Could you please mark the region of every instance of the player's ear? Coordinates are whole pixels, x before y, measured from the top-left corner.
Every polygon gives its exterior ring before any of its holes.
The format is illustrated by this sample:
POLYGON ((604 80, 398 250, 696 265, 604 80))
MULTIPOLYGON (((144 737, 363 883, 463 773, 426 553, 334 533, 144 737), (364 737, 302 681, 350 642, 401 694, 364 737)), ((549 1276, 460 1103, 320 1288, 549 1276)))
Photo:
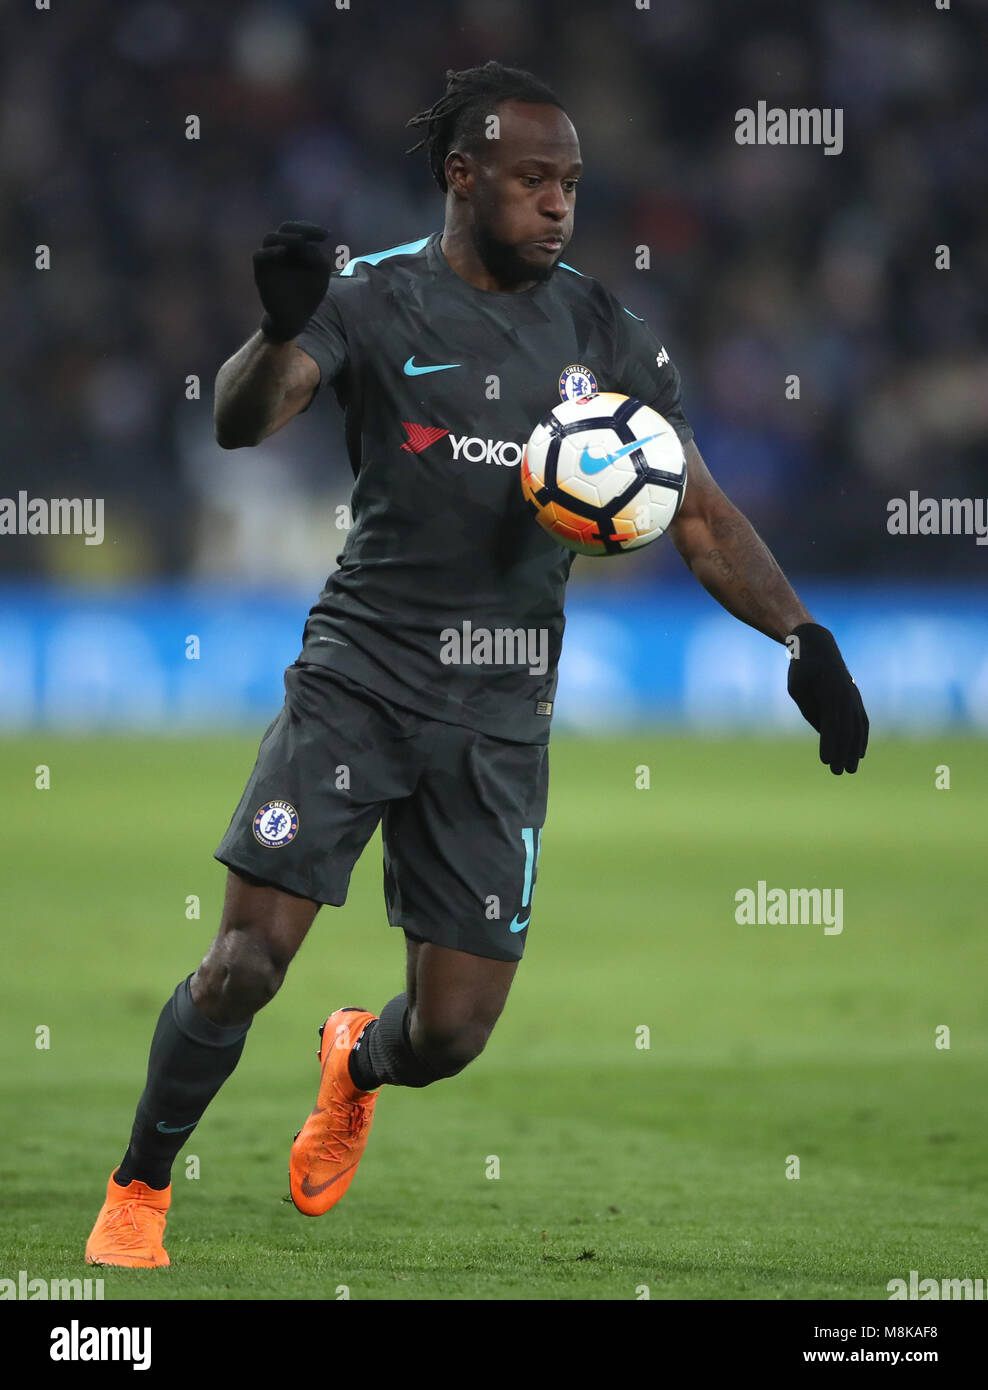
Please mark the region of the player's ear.
POLYGON ((450 151, 445 159, 444 170, 448 189, 458 196, 467 196, 472 185, 473 177, 473 160, 469 155, 459 151, 450 151))

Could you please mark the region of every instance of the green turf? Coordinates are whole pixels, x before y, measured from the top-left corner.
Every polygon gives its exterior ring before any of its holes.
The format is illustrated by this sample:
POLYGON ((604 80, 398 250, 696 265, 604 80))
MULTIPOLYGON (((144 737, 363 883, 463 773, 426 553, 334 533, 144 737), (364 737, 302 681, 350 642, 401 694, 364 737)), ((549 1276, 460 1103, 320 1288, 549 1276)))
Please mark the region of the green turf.
MULTIPOLYGON (((644 1284, 653 1299, 883 1299, 891 1277, 982 1277, 988 1215, 984 992, 985 802, 988 744, 972 741, 876 743, 858 777, 834 778, 816 762, 813 741, 700 740, 643 735, 609 742, 558 738, 553 744, 550 806, 526 960, 487 1051, 459 1077, 420 1091, 385 1090, 361 1172, 343 1204, 324 1218, 307 1221, 286 1202, 288 1146, 314 1098, 316 1027, 330 1007, 352 1002, 377 1009, 403 986, 403 937, 385 924, 377 840, 357 867, 347 908, 323 910, 281 993, 256 1021, 241 1065, 188 1145, 201 1175, 189 1180, 179 1159, 167 1241, 174 1265, 167 1271, 103 1271, 107 1298, 332 1299, 343 1285, 354 1299, 635 1299, 644 1284), (820 926, 738 926, 733 895, 762 878, 771 886, 844 888, 844 933, 827 937, 820 926), (936 765, 950 765, 952 789, 935 790, 936 765), (937 1025, 951 1027, 951 1049, 934 1048, 937 1025), (650 766, 651 789, 636 789, 635 769, 650 766), (787 1156, 800 1158, 799 1180, 786 1179, 787 1156), (635 1047, 640 1026, 650 1029, 650 1048, 635 1047)), ((4 807, 0 1276, 83 1276, 82 1250, 109 1173, 125 1146, 156 1013, 178 980, 196 965, 218 922, 225 872, 211 857, 252 763, 257 739, 75 740, 40 734, 0 743, 0 802, 4 807), (51 790, 35 790, 35 766, 51 766, 51 790), (201 898, 201 920, 186 919, 186 898, 201 898), (51 1028, 50 1049, 35 1047, 38 1026, 51 1028)))

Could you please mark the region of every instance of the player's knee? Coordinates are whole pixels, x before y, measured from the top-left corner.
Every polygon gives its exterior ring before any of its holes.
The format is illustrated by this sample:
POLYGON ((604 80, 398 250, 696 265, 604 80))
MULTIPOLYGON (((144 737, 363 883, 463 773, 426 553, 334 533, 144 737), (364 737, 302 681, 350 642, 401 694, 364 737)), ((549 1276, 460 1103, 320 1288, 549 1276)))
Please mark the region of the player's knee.
POLYGON ((216 1022, 237 1021, 253 1016, 273 998, 282 984, 289 962, 265 941, 244 933, 230 933, 227 942, 215 943, 197 971, 193 997, 197 1006, 216 1022))
POLYGON ((413 1014, 410 1031, 412 1046, 417 1057, 440 1076, 449 1077, 459 1073, 482 1052, 492 1029, 483 1022, 475 1021, 454 1025, 420 1019, 413 1014))
POLYGON ((243 1008, 255 1013, 272 999, 283 983, 285 971, 271 955, 258 950, 232 963, 226 982, 225 991, 231 1001, 235 1000, 243 1008))

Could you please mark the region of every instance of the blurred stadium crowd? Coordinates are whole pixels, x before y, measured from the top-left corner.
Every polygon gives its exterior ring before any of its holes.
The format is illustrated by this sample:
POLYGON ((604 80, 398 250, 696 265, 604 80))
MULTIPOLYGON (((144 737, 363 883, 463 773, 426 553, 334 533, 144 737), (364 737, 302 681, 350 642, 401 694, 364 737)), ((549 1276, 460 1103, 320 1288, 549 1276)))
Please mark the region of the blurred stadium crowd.
MULTIPOLYGON (((555 89, 579 130, 586 165, 567 262, 599 278, 654 328, 683 374, 685 407, 712 470, 794 575, 975 575, 985 556, 969 537, 915 543, 886 535, 886 504, 893 495, 983 496, 988 412, 988 203, 984 196, 988 87, 983 80, 983 3, 941 11, 866 0, 771 4, 700 0, 573 4, 566 0, 419 0, 413 5, 356 0, 342 11, 330 0, 214 0, 206 7, 166 0, 89 0, 81 7, 7 8, 0 94, 0 402, 5 434, 0 495, 105 497, 108 539, 100 549, 6 538, 0 548, 0 576, 201 577, 303 584, 316 592, 342 543, 334 510, 350 493, 340 416, 332 395, 258 449, 222 452, 212 437, 212 384, 218 368, 260 322, 250 256, 266 231, 296 216, 320 222, 356 256, 441 229, 444 203, 406 119, 442 95, 445 70, 497 59, 530 69, 555 89), (735 111, 758 104, 844 108, 844 152, 736 144, 735 111), (51 246, 51 270, 35 270, 35 247, 51 246), (935 247, 949 246, 950 270, 935 269, 935 247), (800 377, 800 400, 785 399, 788 375, 800 377), (188 377, 200 378, 201 400, 187 399, 188 377), (185 138, 190 115, 200 120, 200 139, 185 138), (636 269, 638 247, 649 248, 650 269, 636 269)), ((680 566, 665 543, 641 552, 634 565, 581 563, 581 579, 620 583, 680 566)))

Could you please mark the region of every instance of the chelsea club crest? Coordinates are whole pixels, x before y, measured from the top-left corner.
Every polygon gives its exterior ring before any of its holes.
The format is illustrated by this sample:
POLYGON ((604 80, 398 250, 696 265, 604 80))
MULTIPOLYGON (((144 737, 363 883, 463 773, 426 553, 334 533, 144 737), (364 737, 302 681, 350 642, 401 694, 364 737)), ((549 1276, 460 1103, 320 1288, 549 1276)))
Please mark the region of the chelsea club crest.
POLYGON ((571 364, 564 369, 559 378, 558 384, 561 401, 575 401, 597 394, 597 381, 590 369, 581 364, 571 364))
POLYGON ((299 828, 299 820, 297 810, 285 800, 273 800, 262 805, 257 811, 253 820, 253 833, 258 842, 263 846, 270 848, 280 848, 290 843, 295 837, 299 828))

